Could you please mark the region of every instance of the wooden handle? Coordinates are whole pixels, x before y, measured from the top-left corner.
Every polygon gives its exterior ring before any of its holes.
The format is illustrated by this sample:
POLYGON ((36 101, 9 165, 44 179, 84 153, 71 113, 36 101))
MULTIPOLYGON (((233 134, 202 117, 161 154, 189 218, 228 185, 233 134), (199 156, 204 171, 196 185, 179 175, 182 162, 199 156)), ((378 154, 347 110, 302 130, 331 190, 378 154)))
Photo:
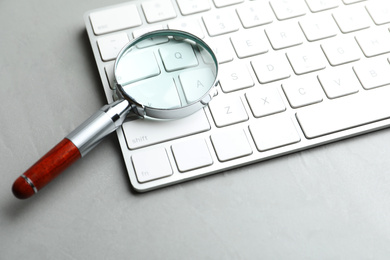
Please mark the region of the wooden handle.
POLYGON ((12 188, 13 194, 20 199, 27 199, 36 193, 57 176, 70 165, 81 157, 81 155, 77 147, 69 140, 65 138, 46 154, 15 181, 12 188))

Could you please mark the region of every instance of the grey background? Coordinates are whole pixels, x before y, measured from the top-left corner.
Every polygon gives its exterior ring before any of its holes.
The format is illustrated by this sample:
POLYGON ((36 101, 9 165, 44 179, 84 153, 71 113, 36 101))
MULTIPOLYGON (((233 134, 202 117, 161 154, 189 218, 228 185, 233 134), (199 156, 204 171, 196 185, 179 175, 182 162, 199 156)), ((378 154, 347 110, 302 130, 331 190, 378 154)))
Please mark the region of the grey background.
POLYGON ((272 160, 144 194, 137 194, 131 191, 115 134, 107 139, 84 159, 79 161, 32 199, 21 201, 15 199, 11 192, 12 183, 19 175, 75 127, 106 102, 84 27, 83 16, 85 11, 121 2, 121 0, 44 0, 28 1, 2 0, 0 4, 0 130, 0 259, 149 259, 390 259, 390 129, 381 131, 272 160))

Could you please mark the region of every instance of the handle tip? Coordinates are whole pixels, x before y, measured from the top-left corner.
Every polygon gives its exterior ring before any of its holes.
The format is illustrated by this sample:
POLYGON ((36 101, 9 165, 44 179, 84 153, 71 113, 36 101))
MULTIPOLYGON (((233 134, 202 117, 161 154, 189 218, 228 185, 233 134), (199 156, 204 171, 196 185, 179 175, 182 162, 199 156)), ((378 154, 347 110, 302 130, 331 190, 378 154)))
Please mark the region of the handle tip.
POLYGON ((17 178, 12 187, 12 191, 15 197, 19 199, 26 199, 30 197, 35 194, 35 192, 32 186, 28 183, 26 179, 21 176, 17 178))

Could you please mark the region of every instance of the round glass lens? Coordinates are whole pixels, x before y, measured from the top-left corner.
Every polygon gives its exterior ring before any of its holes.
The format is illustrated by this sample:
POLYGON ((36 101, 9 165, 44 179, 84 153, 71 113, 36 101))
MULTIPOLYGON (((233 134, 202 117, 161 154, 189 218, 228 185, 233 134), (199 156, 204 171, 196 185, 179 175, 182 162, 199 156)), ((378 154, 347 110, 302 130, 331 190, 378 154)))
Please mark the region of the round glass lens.
POLYGON ((216 59, 210 48, 201 40, 193 35, 178 31, 163 30, 146 34, 135 40, 130 44, 124 48, 118 56, 115 66, 115 79, 124 96, 143 106, 159 109, 175 109, 185 107, 200 101, 205 96, 206 96, 216 81, 218 67, 216 59))

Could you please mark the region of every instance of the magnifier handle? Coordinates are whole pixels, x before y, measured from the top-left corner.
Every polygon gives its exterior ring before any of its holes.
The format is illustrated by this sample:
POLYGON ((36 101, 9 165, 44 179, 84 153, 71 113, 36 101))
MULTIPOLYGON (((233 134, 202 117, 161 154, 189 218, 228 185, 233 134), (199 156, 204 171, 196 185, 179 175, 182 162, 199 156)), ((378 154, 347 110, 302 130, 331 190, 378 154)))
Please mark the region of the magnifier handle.
POLYGON ((72 132, 46 154, 15 181, 12 187, 13 194, 20 199, 27 199, 36 193, 68 167, 80 158, 84 156, 98 144, 103 138, 117 129, 122 124, 131 108, 130 103, 124 99, 103 107, 72 132))

